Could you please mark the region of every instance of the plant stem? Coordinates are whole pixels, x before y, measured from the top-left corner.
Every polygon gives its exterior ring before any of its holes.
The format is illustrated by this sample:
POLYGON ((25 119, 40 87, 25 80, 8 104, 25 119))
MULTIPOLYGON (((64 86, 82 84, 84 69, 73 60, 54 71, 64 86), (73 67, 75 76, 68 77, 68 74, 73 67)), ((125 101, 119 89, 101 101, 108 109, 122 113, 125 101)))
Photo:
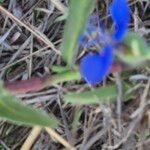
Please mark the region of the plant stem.
POLYGON ((67 71, 63 73, 52 76, 49 78, 48 77, 48 82, 52 84, 56 84, 62 82, 68 81, 77 80, 81 79, 81 76, 78 70, 74 70, 72 71, 67 71))
POLYGON ((67 71, 60 74, 54 75, 49 75, 42 77, 32 77, 31 79, 23 81, 16 81, 11 83, 7 82, 4 83, 4 87, 10 91, 12 95, 13 94, 21 94, 29 92, 33 92, 38 91, 44 88, 53 84, 56 84, 60 82, 64 82, 73 80, 77 80, 81 79, 81 78, 80 74, 78 70, 70 70, 72 71, 67 71))
MULTIPOLYGON (((22 81, 16 81, 11 83, 7 82, 4 83, 4 87, 8 90, 10 91, 10 93, 14 95, 19 94, 23 94, 29 92, 33 92, 41 90, 53 84, 56 84, 62 82, 77 80, 80 80, 81 78, 81 76, 78 67, 74 67, 76 68, 73 70, 67 70, 61 73, 59 73, 55 75, 49 75, 42 77, 32 77, 31 79, 22 81)), ((119 63, 114 63, 110 71, 112 73, 118 72, 122 72, 125 68, 119 63)))

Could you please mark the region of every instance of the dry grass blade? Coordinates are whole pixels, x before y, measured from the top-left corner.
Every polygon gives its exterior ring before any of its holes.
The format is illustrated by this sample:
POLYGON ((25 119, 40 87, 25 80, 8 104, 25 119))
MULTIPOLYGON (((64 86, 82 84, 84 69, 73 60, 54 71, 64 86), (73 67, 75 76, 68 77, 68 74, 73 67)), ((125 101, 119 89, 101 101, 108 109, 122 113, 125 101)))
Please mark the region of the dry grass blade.
POLYGON ((131 118, 135 118, 139 115, 142 114, 145 106, 147 96, 149 92, 150 86, 150 80, 148 80, 148 82, 146 86, 142 96, 141 95, 141 100, 139 108, 131 115, 131 118))
POLYGON ((27 56, 24 57, 10 64, 8 64, 4 67, 0 69, 0 71, 6 70, 8 68, 16 64, 29 58, 34 56, 34 55, 38 54, 48 48, 49 48, 49 46, 45 46, 47 47, 44 47, 35 52, 32 53, 27 56))
POLYGON ((29 135, 22 146, 20 150, 30 150, 35 141, 39 135, 41 131, 41 128, 37 126, 38 127, 34 127, 29 135))
MULTIPOLYGON (((18 93, 14 93, 23 103, 46 110, 47 114, 51 113, 61 120, 60 126, 53 129, 48 129, 42 128, 42 131, 35 126, 32 128, 12 124, 5 121, 0 121, 0 150, 24 150, 28 149, 37 150, 59 150, 76 149, 85 150, 90 149, 94 150, 105 149, 115 150, 117 149, 126 150, 128 149, 149 150, 150 140, 150 136, 149 132, 150 126, 150 69, 149 62, 141 67, 133 68, 127 68, 117 60, 111 69, 112 74, 101 84, 90 88, 83 80, 71 81, 66 80, 62 82, 59 78, 59 84, 52 84, 50 80, 38 89, 37 83, 33 88, 35 79, 45 77, 47 74, 54 79, 58 74, 64 72, 60 68, 64 68, 65 64, 60 53, 60 49, 64 32, 64 26, 68 15, 70 15, 70 1, 76 2, 77 0, 1 0, 0 13, 0 76, 4 83, 8 81, 18 86, 21 82, 21 88, 17 89, 18 93), (64 94, 73 93, 79 94, 86 91, 92 91, 96 90, 100 87, 105 87, 113 85, 115 83, 115 102, 109 103, 103 98, 105 104, 72 105, 72 103, 64 103, 64 94), (29 88, 24 89, 26 80, 29 88), (57 69, 52 69, 57 65, 57 69), (32 78, 34 80, 27 80, 32 78)), ((150 0, 128 0, 128 5, 131 10, 131 21, 129 25, 129 32, 137 32, 145 41, 150 42, 149 30, 150 20, 149 10, 150 6, 150 0)), ((102 23, 108 34, 112 34, 115 28, 109 10, 112 0, 95 1, 96 3, 94 10, 91 14, 93 16, 98 16, 94 23, 97 27, 102 23)), ((80 64, 80 60, 89 50, 79 47, 79 54, 76 60, 76 65, 80 64)), ((85 102, 92 101, 94 104, 95 97, 92 99, 90 95, 85 98, 85 102)), ((124 46, 119 44, 116 48, 122 51, 124 46)), ((72 41, 73 35, 69 31, 69 40, 72 41)), ((103 40, 96 47, 103 46, 103 40)), ((75 17, 72 18, 75 25, 77 21, 75 17)), ((78 19, 81 16, 81 20, 83 19, 82 15, 76 15, 78 19)), ((75 14, 81 10, 77 7, 75 14)), ((87 35, 94 38, 96 34, 87 35)), ((72 73, 69 78, 75 76, 72 73)), ((104 94, 105 90, 98 94, 104 94)), ((105 96, 112 96, 109 93, 105 96)), ((70 30, 74 30, 73 25, 70 30)), ((79 98, 75 98, 76 103, 79 98)), ((78 0, 79 3, 84 0, 78 0)), ((69 43, 67 39, 66 45, 69 43)))
POLYGON ((42 33, 40 32, 31 25, 30 26, 30 27, 21 21, 5 9, 4 7, 0 6, 0 11, 4 13, 10 18, 20 25, 24 27, 29 31, 35 36, 38 38, 47 45, 51 47, 57 54, 61 54, 60 53, 55 47, 51 41, 42 33))
POLYGON ((54 138, 68 149, 71 150, 76 150, 76 148, 71 145, 63 138, 56 132, 52 129, 50 128, 45 128, 46 130, 49 134, 51 136, 54 138))
POLYGON ((123 98, 122 89, 122 85, 121 78, 119 73, 116 73, 115 75, 116 79, 116 83, 118 92, 117 99, 117 110, 118 120, 117 118, 118 124, 118 128, 121 133, 121 120, 122 106, 123 98))
POLYGON ((0 44, 2 44, 8 36, 13 28, 15 27, 13 26, 2 36, 0 36, 0 44))
POLYGON ((119 148, 119 146, 120 146, 127 141, 127 140, 133 132, 137 127, 137 126, 141 120, 144 113, 144 107, 145 109, 144 105, 145 106, 146 99, 148 95, 150 86, 150 80, 149 80, 145 87, 145 88, 141 97, 141 100, 139 108, 131 115, 131 118, 134 118, 132 122, 130 123, 128 132, 126 134, 116 145, 112 146, 108 146, 107 149, 114 150, 119 148))
POLYGON ((108 129, 109 128, 107 128, 103 129, 102 131, 100 131, 87 142, 85 146, 84 144, 84 147, 79 150, 86 150, 90 149, 93 144, 100 139, 100 137, 104 135, 108 129))
POLYGON ((150 110, 148 110, 146 114, 148 118, 148 126, 150 130, 150 110))
POLYGON ((68 12, 67 6, 66 8, 59 0, 50 0, 56 7, 56 8, 62 12, 63 14, 67 14, 68 12))

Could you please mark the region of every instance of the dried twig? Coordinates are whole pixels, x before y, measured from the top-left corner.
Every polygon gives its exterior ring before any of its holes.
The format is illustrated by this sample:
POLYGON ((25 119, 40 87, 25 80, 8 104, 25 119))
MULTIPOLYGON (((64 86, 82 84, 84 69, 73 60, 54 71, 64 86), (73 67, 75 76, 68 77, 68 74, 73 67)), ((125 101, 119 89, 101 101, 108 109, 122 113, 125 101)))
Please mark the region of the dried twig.
POLYGON ((50 47, 58 54, 60 54, 60 53, 55 47, 53 44, 46 36, 36 29, 31 25, 29 25, 31 26, 27 25, 21 21, 16 17, 6 10, 4 7, 0 6, 0 11, 4 13, 10 18, 20 25, 24 27, 34 35, 37 37, 43 42, 50 47))
POLYGON ((122 87, 121 78, 119 74, 117 73, 115 74, 116 78, 116 83, 118 91, 117 100, 117 108, 118 122, 118 126, 120 133, 121 131, 121 120, 122 106, 123 97, 122 92, 122 87))
POLYGON ((59 0, 50 0, 56 7, 59 11, 60 10, 63 14, 67 14, 68 12, 68 11, 67 7, 62 4, 59 0))
POLYGON ((41 127, 35 126, 37 127, 34 127, 29 135, 22 146, 20 150, 30 150, 35 141, 40 134, 41 130, 41 127))
POLYGON ((45 128, 46 130, 49 134, 51 136, 61 143, 63 145, 69 150, 76 150, 76 148, 72 146, 63 138, 56 132, 52 129, 50 128, 45 128))

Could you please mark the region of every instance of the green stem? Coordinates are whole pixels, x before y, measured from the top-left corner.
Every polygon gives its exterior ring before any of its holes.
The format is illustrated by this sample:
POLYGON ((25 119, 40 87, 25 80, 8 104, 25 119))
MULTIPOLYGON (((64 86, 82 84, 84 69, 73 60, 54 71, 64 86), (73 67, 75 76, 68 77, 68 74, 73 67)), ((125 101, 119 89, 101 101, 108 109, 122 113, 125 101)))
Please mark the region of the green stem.
POLYGON ((47 82, 49 82, 47 84, 51 83, 52 84, 56 84, 62 82, 70 81, 75 80, 80 80, 81 78, 81 76, 78 70, 70 70, 72 71, 67 71, 60 74, 59 74, 52 76, 49 77, 47 82))

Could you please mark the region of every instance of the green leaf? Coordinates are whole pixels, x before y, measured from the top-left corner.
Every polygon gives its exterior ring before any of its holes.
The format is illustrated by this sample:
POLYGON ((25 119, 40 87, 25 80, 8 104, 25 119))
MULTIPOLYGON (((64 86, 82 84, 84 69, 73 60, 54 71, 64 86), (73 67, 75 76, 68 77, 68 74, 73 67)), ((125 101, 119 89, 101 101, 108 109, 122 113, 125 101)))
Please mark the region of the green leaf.
POLYGON ((64 14, 63 15, 56 18, 55 21, 56 22, 58 22, 66 20, 68 16, 68 13, 64 14))
POLYGON ((133 32, 129 32, 124 40, 124 44, 129 48, 125 51, 128 51, 124 54, 120 53, 118 55, 122 61, 123 60, 126 63, 133 66, 141 64, 145 61, 148 60, 150 60, 150 48, 148 48, 148 47, 144 39, 145 38, 143 38, 137 34, 133 32))
POLYGON ((46 114, 44 111, 26 106, 23 104, 17 99, 13 96, 9 94, 10 93, 1 87, 3 86, 0 86, 0 118, 4 120, 13 122, 19 124, 34 126, 34 125, 45 126, 49 126, 54 127, 58 125, 58 122, 54 116, 46 114))
POLYGON ((79 71, 77 70, 71 70, 63 72, 59 74, 57 74, 55 75, 48 79, 50 80, 47 82, 50 82, 52 84, 56 84, 62 82, 71 81, 76 80, 80 80, 81 79, 81 75, 79 71))
POLYGON ((74 134, 78 128, 79 122, 79 120, 83 112, 83 109, 77 108, 75 111, 74 118, 73 116, 73 121, 71 125, 71 127, 74 134))
POLYGON ((74 64, 76 53, 77 55, 78 49, 78 44, 79 38, 83 31, 86 25, 86 24, 88 17, 89 16, 94 5, 94 0, 70 0, 70 6, 69 13, 66 24, 64 32, 64 35, 62 43, 62 56, 65 61, 66 61, 69 66, 71 66, 74 64))
POLYGON ((54 66, 56 65, 52 66, 51 70, 56 73, 63 73, 70 70, 69 69, 68 67, 60 66, 54 66))
POLYGON ((126 37, 124 41, 125 44, 130 48, 131 48, 132 53, 136 56, 138 56, 145 55, 149 53, 147 43, 146 44, 145 39, 136 33, 132 32, 129 32, 126 37))
POLYGON ((115 101, 115 99, 117 95, 117 93, 116 86, 106 86, 108 87, 103 87, 95 89, 93 89, 89 91, 85 91, 81 93, 71 93, 64 95, 64 100, 66 103, 79 104, 87 104, 104 103, 110 101, 110 102, 115 101))

